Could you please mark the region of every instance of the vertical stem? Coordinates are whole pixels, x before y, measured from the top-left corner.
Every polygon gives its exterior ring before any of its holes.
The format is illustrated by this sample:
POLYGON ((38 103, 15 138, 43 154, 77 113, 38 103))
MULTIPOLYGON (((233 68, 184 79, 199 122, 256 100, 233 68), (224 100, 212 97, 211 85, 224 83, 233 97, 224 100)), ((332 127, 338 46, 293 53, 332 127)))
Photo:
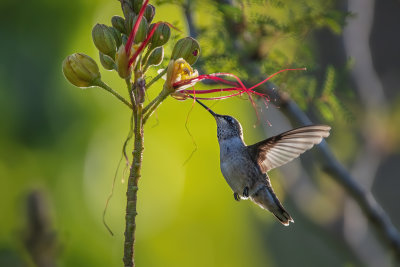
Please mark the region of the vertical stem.
POLYGON ((137 200, 138 182, 141 176, 141 169, 143 152, 144 148, 143 123, 142 104, 138 104, 135 123, 134 140, 133 160, 128 181, 127 195, 126 218, 125 238, 124 249, 124 256, 123 261, 125 267, 135 267, 134 256, 135 231, 136 229, 136 221, 135 221, 137 213, 136 209, 137 205, 137 200))

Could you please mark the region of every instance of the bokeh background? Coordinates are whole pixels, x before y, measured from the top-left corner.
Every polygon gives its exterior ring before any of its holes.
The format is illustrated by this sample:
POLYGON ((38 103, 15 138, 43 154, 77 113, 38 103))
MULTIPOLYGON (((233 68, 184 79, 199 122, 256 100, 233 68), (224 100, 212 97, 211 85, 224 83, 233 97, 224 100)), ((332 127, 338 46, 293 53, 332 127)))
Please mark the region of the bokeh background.
MULTIPOLYGON (((83 90, 71 86, 62 75, 61 64, 66 55, 76 52, 84 52, 97 60, 99 54, 91 40, 91 29, 96 22, 110 24, 111 15, 122 15, 118 1, 93 0, 25 1, 1 0, 0 46, 1 50, 0 85, 0 266, 35 266, 35 260, 41 266, 122 266, 126 182, 122 165, 118 174, 106 218, 115 235, 111 236, 103 224, 102 216, 121 154, 122 145, 129 131, 129 110, 99 88, 83 90)), ((176 38, 191 34, 198 38, 204 57, 194 66, 205 72, 232 72, 251 82, 255 77, 250 64, 243 66, 243 55, 263 73, 270 73, 286 67, 308 67, 308 72, 285 73, 273 81, 279 89, 288 93, 314 122, 332 125, 332 134, 327 141, 336 156, 364 189, 371 191, 396 226, 400 228, 399 195, 400 151, 400 34, 400 2, 394 0, 306 1, 158 1, 155 21, 169 21, 183 31, 174 33, 176 38), (240 29, 241 39, 233 40, 226 22, 228 17, 245 28, 240 29)), ((336 182, 318 166, 318 154, 308 151, 303 157, 270 174, 276 192, 296 222, 288 228, 280 225, 271 214, 246 201, 236 202, 219 169, 219 153, 214 120, 204 110, 188 101, 182 103, 169 97, 146 126, 143 174, 140 184, 137 222, 136 261, 138 266, 390 266, 397 265, 391 252, 376 236, 359 208, 336 182)), ((246 142, 250 144, 293 127, 273 100, 263 111, 259 122, 249 102, 242 99, 231 99, 216 103, 208 102, 216 112, 234 116, 243 124, 246 142)), ((123 94, 125 86, 116 73, 102 70, 102 79, 123 94)), ((162 85, 160 81, 148 91, 148 99, 155 98, 162 85)), ((171 51, 172 43, 166 49, 166 58, 171 51)), ((154 69, 148 77, 156 75, 154 69)))

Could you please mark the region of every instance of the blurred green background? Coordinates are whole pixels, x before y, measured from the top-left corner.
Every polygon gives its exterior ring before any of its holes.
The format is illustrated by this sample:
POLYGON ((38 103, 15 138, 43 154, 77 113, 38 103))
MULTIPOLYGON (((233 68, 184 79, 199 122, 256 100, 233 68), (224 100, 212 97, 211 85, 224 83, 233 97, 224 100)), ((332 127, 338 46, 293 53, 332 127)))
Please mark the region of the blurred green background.
MULTIPOLYGON (((0 66, 0 266, 34 266, 30 251, 45 254, 47 266, 102 266, 122 266, 126 182, 122 166, 118 175, 106 218, 115 235, 111 236, 102 223, 102 215, 129 127, 130 111, 101 89, 93 88, 82 90, 71 86, 62 75, 61 63, 67 55, 80 51, 98 60, 98 52, 92 42, 91 29, 96 22, 109 24, 113 15, 122 14, 118 1, 89 1, 63 0, 14 1, 2 0, 0 4, 0 31, 2 58, 0 66), (42 215, 45 227, 41 247, 31 248, 32 229, 30 223, 37 214, 42 215)), ((299 159, 285 168, 271 172, 275 191, 297 223, 288 227, 281 226, 272 215, 248 201, 236 202, 219 169, 219 151, 214 120, 202 109, 187 101, 183 103, 169 97, 145 127, 145 145, 144 162, 139 194, 136 240, 136 266, 355 266, 362 265, 389 266, 394 264, 390 254, 375 237, 359 210, 339 186, 318 168, 310 167, 311 155, 301 162, 313 171, 304 172, 299 159), (189 115, 187 127, 195 140, 194 144, 184 125, 189 115), (193 156, 183 165, 195 149, 193 156)), ((400 223, 398 190, 400 114, 399 102, 400 38, 393 32, 400 24, 396 12, 400 10, 399 1, 368 1, 362 9, 353 1, 314 1, 314 10, 330 8, 334 18, 325 20, 303 36, 292 34, 296 28, 281 29, 283 35, 266 40, 273 50, 266 52, 272 59, 262 67, 270 73, 293 63, 310 68, 312 74, 295 73, 286 74, 276 82, 282 89, 287 90, 313 120, 333 125, 332 135, 328 140, 335 153, 364 187, 371 190, 398 227, 400 223), (313 85, 335 91, 328 102, 307 92, 313 85), (347 10, 354 14, 347 17, 348 25, 342 33, 340 21, 347 10), (353 34, 365 32, 367 38, 353 34), (365 16, 356 10, 366 10, 365 16), (291 49, 304 47, 300 52, 291 49), (365 64, 366 54, 371 57, 365 64), (362 180, 369 175, 372 179, 362 180)), ((204 59, 197 65, 210 71, 231 71, 246 79, 251 75, 232 62, 236 56, 232 50, 232 58, 219 58, 223 46, 215 45, 212 14, 213 1, 194 1, 193 14, 199 27, 199 39, 204 59)), ((264 121, 254 129, 256 118, 249 102, 239 99, 217 102, 212 108, 217 112, 234 116, 243 124, 246 142, 250 144, 291 127, 273 106, 263 111, 272 127, 264 121)), ((292 1, 282 10, 278 1, 266 1, 266 11, 277 20, 289 25, 295 14, 308 14, 302 5, 310 5, 311 1, 292 1)), ((188 29, 180 1, 157 6, 155 21, 170 21, 187 35, 188 29)), ((119 80, 116 73, 102 70, 102 79, 120 92, 125 93, 124 83, 119 80)), ((162 86, 161 80, 148 91, 148 98, 153 100, 162 86)), ((303 24, 319 22, 316 18, 310 22, 304 19, 303 24)), ((253 1, 262 6, 264 1, 253 1)))

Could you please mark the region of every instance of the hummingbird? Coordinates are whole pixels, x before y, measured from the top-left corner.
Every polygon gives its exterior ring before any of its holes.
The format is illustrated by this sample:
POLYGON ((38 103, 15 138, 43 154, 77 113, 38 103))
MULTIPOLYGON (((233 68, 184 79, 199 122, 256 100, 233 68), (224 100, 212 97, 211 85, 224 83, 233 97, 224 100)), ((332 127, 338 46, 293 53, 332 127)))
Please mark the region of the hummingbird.
POLYGON ((220 165, 221 171, 227 183, 233 191, 233 196, 236 201, 243 199, 249 199, 262 208, 271 212, 283 225, 288 226, 290 222, 294 223, 294 220, 284 208, 274 192, 269 177, 267 173, 271 170, 287 163, 291 161, 307 150, 320 143, 322 139, 328 137, 331 127, 326 125, 314 125, 306 126, 287 131, 254 144, 247 146, 244 141, 242 127, 238 120, 231 116, 218 114, 214 112, 200 101, 196 99, 197 102, 213 115, 217 124, 217 134, 220 150, 220 165))

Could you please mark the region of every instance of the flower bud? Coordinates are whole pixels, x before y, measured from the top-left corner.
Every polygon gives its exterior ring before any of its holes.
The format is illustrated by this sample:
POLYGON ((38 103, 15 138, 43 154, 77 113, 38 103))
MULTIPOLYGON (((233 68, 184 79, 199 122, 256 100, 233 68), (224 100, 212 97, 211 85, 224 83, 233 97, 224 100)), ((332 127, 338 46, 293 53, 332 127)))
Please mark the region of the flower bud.
MULTIPOLYGON (((156 30, 155 31, 150 41, 151 44, 149 50, 151 50, 155 48, 163 45, 167 43, 170 37, 171 31, 170 32, 170 27, 165 23, 160 23, 156 30)), ((155 23, 150 26, 150 30, 154 27, 155 23)))
POLYGON ((122 33, 126 33, 125 22, 124 18, 123 18, 119 16, 113 16, 111 20, 112 26, 120 32, 122 33))
POLYGON ((66 57, 66 58, 63 62, 63 72, 68 81, 74 85, 78 87, 88 87, 95 86, 96 80, 100 79, 101 77, 97 63, 90 57, 84 54, 80 53, 76 53, 66 57))
POLYGON ((127 43, 128 37, 127 35, 123 34, 122 37, 122 44, 125 45, 127 43))
POLYGON ((97 24, 93 27, 92 34, 93 42, 100 52, 109 56, 112 58, 116 57, 115 56, 116 48, 116 42, 112 32, 111 31, 108 26, 107 26, 103 24, 97 24))
POLYGON ((186 62, 192 65, 196 62, 200 54, 200 47, 198 43, 194 38, 190 37, 186 37, 186 38, 181 39, 175 44, 171 57, 171 59, 175 59, 182 58, 186 60, 186 62))
POLYGON ((153 19, 155 15, 155 7, 153 5, 149 4, 148 4, 145 9, 144 16, 146 18, 148 23, 152 23, 151 22, 153 19))
POLYGON ((159 47, 155 49, 151 52, 151 53, 147 60, 145 68, 146 70, 151 66, 156 66, 160 65, 163 59, 164 55, 164 51, 163 47, 159 47))
POLYGON ((119 47, 122 43, 122 39, 121 34, 118 30, 113 27, 109 27, 110 31, 112 34, 116 43, 116 47, 119 47))
POLYGON ((136 20, 136 16, 133 12, 132 14, 130 14, 126 17, 125 22, 125 31, 127 36, 129 36, 132 29, 134 25, 134 23, 136 20))
POLYGON ((99 51, 99 55, 100 61, 102 65, 105 69, 110 70, 116 69, 116 65, 113 59, 110 57, 104 54, 99 51))
MULTIPOLYGON (((134 41, 136 44, 144 41, 146 38, 148 30, 148 25, 147 21, 145 17, 142 17, 140 24, 136 33, 134 41)), ((126 21, 126 30, 128 34, 130 34, 135 24, 138 17, 136 16, 130 16, 126 21)))
POLYGON ((133 9, 132 4, 129 0, 122 0, 121 5, 123 12, 125 18, 127 18, 131 15, 133 14, 134 16, 134 13, 133 9))
POLYGON ((148 31, 149 26, 147 21, 145 17, 142 17, 138 30, 136 33, 134 41, 137 44, 142 42, 146 39, 148 31))
POLYGON ((137 14, 139 14, 141 8, 143 3, 143 0, 130 0, 133 8, 133 11, 137 14))
POLYGON ((117 69, 117 71, 120 77, 124 79, 129 78, 131 75, 131 69, 132 68, 128 67, 129 62, 129 58, 125 51, 125 46, 123 45, 122 44, 119 48, 117 53, 116 54, 115 61, 117 69))

